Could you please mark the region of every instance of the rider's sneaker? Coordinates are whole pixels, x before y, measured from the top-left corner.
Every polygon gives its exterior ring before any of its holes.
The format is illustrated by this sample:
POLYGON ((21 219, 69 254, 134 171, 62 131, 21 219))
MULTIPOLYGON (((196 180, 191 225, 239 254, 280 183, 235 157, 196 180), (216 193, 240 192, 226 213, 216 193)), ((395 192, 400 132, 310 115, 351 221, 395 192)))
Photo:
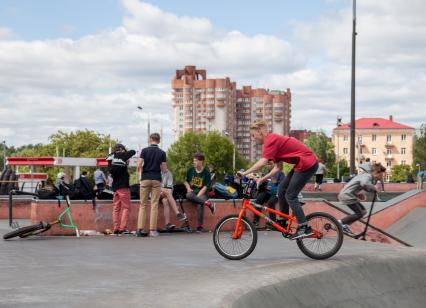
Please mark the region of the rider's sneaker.
POLYGON ((201 225, 197 227, 196 232, 199 233, 204 232, 205 231, 203 227, 203 225, 202 227, 201 225))
POLYGON ((121 229, 120 234, 127 235, 131 234, 131 232, 129 230, 125 229, 126 230, 122 230, 121 229))
POLYGON ((352 231, 347 224, 342 224, 343 233, 349 236, 353 236, 355 235, 352 231))
POLYGON ((292 235, 290 239, 295 240, 295 239, 304 238, 309 236, 313 234, 312 229, 311 227, 305 224, 306 225, 301 225, 297 228, 296 232, 292 235))
POLYGON ((114 236, 115 235, 119 235, 121 233, 120 230, 117 229, 113 231, 114 236))
POLYGON ((265 224, 266 231, 270 231, 273 230, 273 227, 271 223, 267 222, 265 224))
POLYGON ((178 220, 179 221, 185 221, 183 220, 187 219, 187 217, 185 213, 178 213, 176 216, 176 217, 178 220))
POLYGON ((208 207, 209 207, 209 210, 210 208, 212 214, 215 214, 216 209, 215 204, 209 201, 205 201, 204 205, 208 207))

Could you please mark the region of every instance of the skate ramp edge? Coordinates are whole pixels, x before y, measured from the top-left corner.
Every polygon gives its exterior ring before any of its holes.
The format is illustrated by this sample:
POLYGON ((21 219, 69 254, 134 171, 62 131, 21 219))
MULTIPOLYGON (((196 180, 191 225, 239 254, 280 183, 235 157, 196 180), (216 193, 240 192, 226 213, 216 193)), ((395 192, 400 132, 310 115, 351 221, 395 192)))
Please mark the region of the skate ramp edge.
POLYGON ((335 261, 318 262, 316 266, 311 264, 289 275, 280 281, 277 274, 268 278, 271 284, 254 277, 250 285, 251 291, 241 295, 237 298, 235 293, 226 299, 223 307, 243 308, 260 307, 377 307, 425 307, 426 299, 426 251, 411 251, 407 253, 370 257, 358 257, 351 259, 335 261))

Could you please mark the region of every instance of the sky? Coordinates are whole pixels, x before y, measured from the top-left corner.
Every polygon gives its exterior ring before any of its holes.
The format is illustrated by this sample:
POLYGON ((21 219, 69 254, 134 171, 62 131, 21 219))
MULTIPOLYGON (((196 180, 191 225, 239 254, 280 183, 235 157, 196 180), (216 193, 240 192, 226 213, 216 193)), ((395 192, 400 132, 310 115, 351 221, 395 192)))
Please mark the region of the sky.
MULTIPOLYGON (((89 129, 111 136, 134 148, 146 145, 146 119, 151 118, 151 131, 163 131, 165 149, 173 142, 173 122, 170 84, 176 70, 190 64, 206 70, 208 78, 230 77, 240 87, 244 85, 274 89, 292 89, 292 129, 323 130, 330 135, 339 115, 348 123, 350 114, 350 84, 352 0, 299 0, 230 1, 108 0, 43 0, 1 0, 0 5, 0 140, 15 146, 31 143, 48 143, 48 136, 60 129, 66 131, 89 129)), ((357 0, 357 70, 356 87, 357 117, 387 117, 392 114, 396 121, 418 128, 426 119, 426 57, 426 21, 423 16, 426 11, 426 2, 422 0, 395 0, 381 1, 357 0)))

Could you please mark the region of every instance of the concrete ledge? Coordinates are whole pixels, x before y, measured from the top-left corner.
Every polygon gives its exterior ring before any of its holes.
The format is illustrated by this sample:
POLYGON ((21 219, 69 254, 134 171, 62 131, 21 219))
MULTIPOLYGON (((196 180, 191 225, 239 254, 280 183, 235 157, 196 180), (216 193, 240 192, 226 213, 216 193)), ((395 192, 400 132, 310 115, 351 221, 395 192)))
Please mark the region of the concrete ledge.
POLYGON ((295 268, 289 269, 288 275, 271 275, 263 277, 263 281, 256 280, 256 284, 251 283, 228 295, 224 300, 221 307, 245 308, 270 307, 417 307, 423 307, 426 302, 426 254, 423 250, 418 252, 400 253, 393 255, 350 258, 342 261, 317 262, 295 268))
MULTIPOLYGON (((414 183, 386 183, 384 184, 385 188, 385 192, 404 192, 416 189, 418 184, 414 183)), ((324 192, 333 192, 338 193, 343 187, 346 183, 325 183, 321 185, 321 190, 324 192)), ((311 183, 306 185, 303 191, 314 191, 314 184, 311 183)))
MULTIPOLYGON (((18 197, 14 196, 13 201, 13 218, 16 219, 30 219, 31 213, 31 204, 33 200, 33 198, 32 197, 24 196, 20 196, 18 197)), ((0 198, 0 219, 8 219, 9 215, 9 212, 8 197, 5 196, 0 198)))

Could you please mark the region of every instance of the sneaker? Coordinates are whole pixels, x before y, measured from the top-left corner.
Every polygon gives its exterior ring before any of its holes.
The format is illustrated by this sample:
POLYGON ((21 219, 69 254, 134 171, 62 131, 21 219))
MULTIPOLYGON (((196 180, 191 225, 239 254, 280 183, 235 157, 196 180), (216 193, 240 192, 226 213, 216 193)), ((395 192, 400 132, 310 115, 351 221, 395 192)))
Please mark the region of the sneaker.
POLYGON ((176 225, 169 223, 168 222, 165 227, 167 231, 170 231, 175 229, 176 227, 176 225))
POLYGON ((148 236, 148 232, 147 232, 142 229, 138 229, 136 233, 136 236, 139 237, 146 237, 148 236))
POLYGON ((352 231, 347 224, 342 224, 343 233, 347 235, 352 237, 356 235, 352 232, 352 231))
POLYGON ((274 227, 270 224, 272 223, 266 222, 265 227, 266 231, 271 231, 273 228, 274 227))
POLYGON ((122 230, 121 229, 120 234, 127 235, 131 234, 131 232, 129 230, 125 229, 126 230, 122 230))
POLYGON ((114 236, 115 235, 119 235, 121 233, 120 230, 117 229, 113 231, 114 236))
POLYGON ((178 213, 176 216, 176 217, 178 220, 179 221, 183 221, 187 219, 187 217, 185 213, 178 213))
POLYGON ((290 239, 295 240, 295 239, 304 238, 309 236, 313 234, 312 229, 310 226, 306 225, 301 225, 297 228, 296 232, 292 235, 290 239))
POLYGON ((259 222, 257 220, 253 220, 253 222, 252 222, 255 227, 258 227, 259 226, 259 222))
POLYGON ((159 232, 155 230, 151 230, 149 233, 149 236, 152 237, 158 237, 159 236, 159 232))
POLYGON ((198 226, 196 230, 197 234, 198 233, 204 232, 204 230, 203 226, 198 226))
POLYGON ((207 201, 203 204, 208 207, 209 207, 210 211, 211 209, 212 214, 215 214, 216 209, 215 204, 210 202, 211 201, 207 201))

